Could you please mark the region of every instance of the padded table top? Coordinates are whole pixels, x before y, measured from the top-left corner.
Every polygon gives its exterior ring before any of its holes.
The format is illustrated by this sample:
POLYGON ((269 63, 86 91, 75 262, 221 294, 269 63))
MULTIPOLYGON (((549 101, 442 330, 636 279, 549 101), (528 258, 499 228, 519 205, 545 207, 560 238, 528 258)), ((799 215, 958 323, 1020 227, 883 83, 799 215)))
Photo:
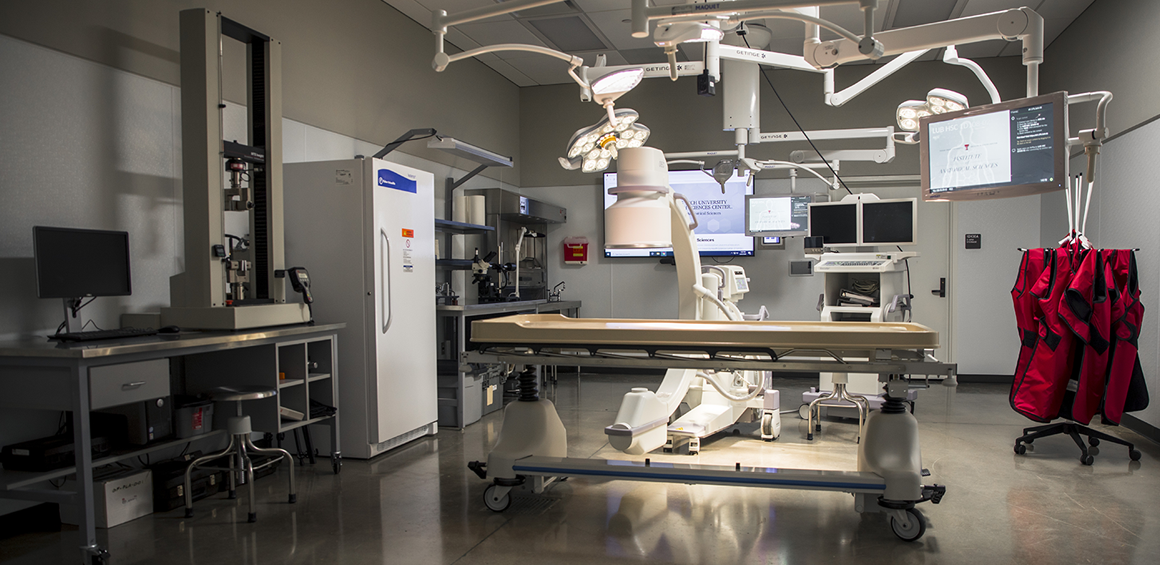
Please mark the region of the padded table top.
POLYGON ((568 318, 558 314, 522 314, 473 322, 471 341, 479 343, 521 345, 549 345, 694 348, 699 347, 724 347, 788 349, 935 349, 939 347, 939 333, 921 324, 907 323, 765 321, 718 321, 568 318))

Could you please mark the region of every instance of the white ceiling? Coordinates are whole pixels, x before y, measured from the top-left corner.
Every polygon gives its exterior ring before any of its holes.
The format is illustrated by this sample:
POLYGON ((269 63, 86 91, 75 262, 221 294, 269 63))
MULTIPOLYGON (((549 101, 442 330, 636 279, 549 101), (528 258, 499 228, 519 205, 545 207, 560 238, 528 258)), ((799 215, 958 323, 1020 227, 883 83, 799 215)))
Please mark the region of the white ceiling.
MULTIPOLYGON (((561 3, 453 27, 448 32, 447 41, 463 50, 499 43, 526 43, 560 49, 558 43, 573 42, 584 49, 561 49, 584 58, 587 64, 593 64, 598 54, 605 54, 610 65, 664 62, 664 53, 649 40, 631 38, 627 21, 631 16, 629 0, 569 0, 561 3), (548 25, 536 20, 570 17, 568 22, 551 22, 550 25, 572 24, 572 31, 556 35, 546 35, 537 29, 548 25)), ((1045 20, 1045 46, 1049 44, 1095 0, 880 0, 876 16, 876 32, 1024 6, 1034 8, 1045 20)), ((529 52, 501 52, 479 56, 480 60, 519 86, 535 86, 570 82, 564 62, 529 52)), ((452 15, 466 10, 501 3, 496 0, 382 0, 430 29, 433 10, 441 9, 452 15)), ((786 20, 765 20, 773 35, 770 50, 801 55, 804 29, 802 23, 786 20)), ((958 46, 960 57, 977 58, 1019 55, 1021 43, 997 40, 958 46)), ((858 34, 862 28, 862 16, 856 4, 821 8, 821 16, 858 34)), ((686 0, 653 0, 654 5, 684 4, 686 0)), ((921 60, 933 60, 942 55, 941 50, 926 54, 921 60)), ((837 38, 833 35, 823 31, 823 40, 837 38)))

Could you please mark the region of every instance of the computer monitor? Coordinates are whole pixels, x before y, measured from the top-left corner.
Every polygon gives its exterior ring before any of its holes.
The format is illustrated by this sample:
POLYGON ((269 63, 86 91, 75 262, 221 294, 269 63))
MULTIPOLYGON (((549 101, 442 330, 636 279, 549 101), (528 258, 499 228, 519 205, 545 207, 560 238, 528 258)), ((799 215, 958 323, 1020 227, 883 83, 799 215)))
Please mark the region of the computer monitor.
POLYGON ((857 246, 859 242, 858 215, 858 202, 828 202, 824 203, 812 203, 808 205, 809 229, 809 235, 815 237, 822 237, 825 246, 857 246))
POLYGON ((891 199, 861 202, 861 243, 866 246, 877 245, 912 245, 917 243, 917 198, 891 199))
POLYGON ((1065 189, 1068 175, 1067 137, 1068 133, 1066 92, 1049 94, 920 118, 920 158, 923 200, 963 200, 1000 198, 1038 194, 1065 189))
POLYGON ((131 294, 131 281, 129 259, 129 240, 127 232, 34 226, 33 237, 37 282, 37 290, 39 298, 54 298, 73 299, 82 297, 123 296, 131 294))
POLYGON ((808 225, 808 210, 813 198, 809 195, 765 196, 746 195, 746 235, 763 236, 771 235, 782 236, 803 235, 807 233, 808 225))

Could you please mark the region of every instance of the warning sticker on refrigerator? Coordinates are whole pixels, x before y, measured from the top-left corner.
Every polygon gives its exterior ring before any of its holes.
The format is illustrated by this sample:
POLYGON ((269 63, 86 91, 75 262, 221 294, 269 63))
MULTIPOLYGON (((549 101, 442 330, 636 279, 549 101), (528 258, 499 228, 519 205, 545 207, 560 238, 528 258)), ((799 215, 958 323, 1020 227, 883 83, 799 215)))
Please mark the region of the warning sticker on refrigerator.
POLYGON ((412 250, 406 248, 403 252, 403 272, 414 272, 414 268, 412 256, 412 250))

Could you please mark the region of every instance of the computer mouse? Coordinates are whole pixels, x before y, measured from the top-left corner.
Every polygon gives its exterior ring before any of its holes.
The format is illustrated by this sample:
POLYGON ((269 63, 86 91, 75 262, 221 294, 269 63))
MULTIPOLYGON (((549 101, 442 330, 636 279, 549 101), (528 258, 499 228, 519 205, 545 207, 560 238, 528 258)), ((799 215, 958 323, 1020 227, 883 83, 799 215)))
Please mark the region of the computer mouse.
POLYGON ((166 326, 159 329, 158 332, 160 334, 173 334, 180 333, 181 330, 179 326, 166 326))

